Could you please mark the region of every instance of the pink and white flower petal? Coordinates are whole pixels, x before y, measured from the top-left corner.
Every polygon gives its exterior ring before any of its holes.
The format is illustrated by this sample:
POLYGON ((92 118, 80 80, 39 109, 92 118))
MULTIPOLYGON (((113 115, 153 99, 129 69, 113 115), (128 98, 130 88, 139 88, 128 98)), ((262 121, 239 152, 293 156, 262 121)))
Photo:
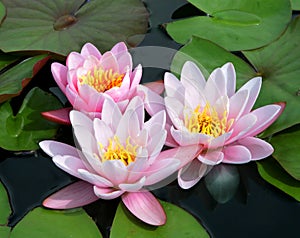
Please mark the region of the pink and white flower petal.
POLYGON ((233 119, 237 121, 242 116, 246 106, 248 99, 249 95, 249 91, 247 90, 241 90, 243 91, 239 91, 232 96, 229 100, 229 110, 228 117, 229 119, 233 119))
POLYGON ((122 53, 125 52, 129 51, 128 50, 126 44, 123 42, 118 42, 118 43, 114 45, 110 51, 116 56, 117 56, 122 53))
POLYGON ((83 180, 97 186, 98 187, 102 187, 104 188, 109 187, 113 187, 113 184, 108 180, 107 179, 100 176, 92 173, 87 170, 83 169, 78 169, 78 172, 81 176, 83 180))
POLYGON ((51 71, 54 79, 59 87, 64 94, 65 92, 65 91, 67 83, 67 76, 68 68, 65 66, 59 63, 54 62, 54 63, 51 64, 51 71))
POLYGON ((144 171, 145 171, 149 168, 150 164, 148 162, 148 157, 146 152, 145 155, 140 155, 137 157, 136 158, 134 162, 130 163, 127 167, 128 171, 129 171, 128 176, 126 182, 129 183, 133 183, 138 180, 142 177, 144 176, 144 171))
POLYGON ((139 64, 132 73, 131 76, 131 81, 130 90, 128 96, 128 98, 131 98, 137 95, 137 87, 139 84, 141 80, 142 76, 142 66, 139 64))
POLYGON ((78 157, 78 150, 74 147, 67 144, 62 143, 57 141, 48 140, 44 140, 39 143, 39 145, 45 153, 52 157, 58 155, 70 155, 76 157, 78 157))
POLYGON ((164 130, 162 131, 154 136, 155 137, 152 137, 150 142, 148 143, 147 148, 149 155, 148 159, 150 164, 151 163, 152 163, 159 154, 161 151, 165 143, 166 138, 167 134, 166 130, 164 130))
POLYGON ((204 89, 205 97, 210 104, 213 105, 217 99, 221 97, 226 95, 225 81, 225 77, 222 70, 219 68, 217 68, 211 73, 208 79, 204 89))
POLYGON ((91 55, 92 55, 98 59, 98 60, 100 59, 102 55, 99 51, 94 45, 90 43, 86 43, 82 48, 81 51, 81 55, 86 58, 87 57, 91 55))
POLYGON ((153 115, 148 121, 144 123, 144 127, 143 128, 147 130, 149 133, 150 137, 152 137, 160 131, 164 129, 166 121, 166 112, 163 110, 153 115))
POLYGON ((184 127, 184 122, 185 105, 181 103, 178 99, 171 97, 167 97, 169 96, 165 97, 165 106, 169 117, 174 126, 178 129, 184 127))
POLYGON ((110 98, 106 98, 104 102, 103 101, 102 115, 101 119, 110 127, 111 127, 113 131, 116 131, 117 126, 122 116, 122 114, 117 104, 110 98))
POLYGON ((93 132, 90 132, 88 126, 80 126, 82 125, 75 126, 73 125, 74 140, 77 148, 78 148, 83 151, 88 151, 92 153, 98 153, 99 145, 98 145, 94 135, 93 132))
POLYGON ((269 156, 273 153, 274 150, 272 146, 267 142, 261 139, 254 137, 248 137, 238 140, 238 144, 239 144, 246 147, 250 152, 251 154, 251 160, 257 160, 265 158, 269 156))
POLYGON ((140 123, 136 124, 133 124, 132 124, 131 120, 133 120, 137 123, 138 121, 137 115, 135 111, 133 110, 126 110, 125 114, 122 116, 117 127, 115 134, 117 136, 121 143, 125 143, 127 139, 130 135, 129 132, 136 135, 137 134, 139 133, 139 128, 137 128, 137 125, 140 123), (132 130, 134 131, 131 131, 132 130))
POLYGON ((131 213, 141 220, 151 225, 158 226, 165 224, 166 220, 166 215, 161 205, 158 201, 150 192, 146 191, 144 192, 138 192, 126 193, 122 195, 122 200, 124 204, 128 209, 131 213))
MULTIPOLYGON (((101 144, 101 146, 106 147, 107 147, 109 143, 109 139, 112 138, 113 138, 114 134, 110 127, 103 121, 97 118, 95 118, 93 122, 94 126, 95 137, 98 145, 101 144)), ((98 148, 100 149, 100 145, 98 148)))
POLYGON ((88 70, 94 70, 94 68, 97 64, 98 66, 99 61, 95 56, 91 55, 90 55, 88 56, 87 56, 83 64, 83 68, 87 69, 88 70))
POLYGON ((109 160, 102 163, 102 171, 101 175, 113 183, 114 186, 118 186, 119 184, 124 183, 127 181, 128 174, 128 170, 124 163, 122 161, 118 160, 109 160))
POLYGON ((135 96, 135 97, 131 99, 125 111, 130 110, 136 111, 135 112, 137 116, 138 122, 137 124, 134 124, 134 122, 131 123, 135 125, 139 125, 139 130, 141 129, 144 122, 145 116, 144 108, 144 104, 142 100, 139 96, 135 96))
POLYGON ((202 73, 195 63, 191 62, 193 61, 188 61, 183 65, 181 73, 181 77, 180 79, 186 90, 189 91, 190 89, 194 89, 197 91, 203 91, 204 87, 205 89, 206 81, 202 73))
POLYGON ((261 86, 262 82, 262 78, 260 77, 255 77, 250 80, 239 89, 238 92, 240 91, 247 90, 249 93, 248 101, 247 101, 244 109, 243 114, 249 113, 251 110, 257 98, 260 91, 261 86))
POLYGON ((177 98, 180 102, 184 102, 185 100, 185 89, 181 82, 172 74, 167 72, 166 74, 165 72, 164 81, 166 94, 168 97, 172 97, 177 98))
POLYGON ((201 162, 197 159, 195 159, 193 160, 185 166, 179 170, 178 175, 178 183, 180 187, 184 189, 188 189, 192 187, 197 183, 198 183, 203 176, 206 175, 209 170, 210 170, 211 166, 205 164, 201 162))
POLYGON ((114 72, 119 72, 119 66, 116 58, 112 52, 110 51, 106 51, 102 56, 99 63, 104 70, 112 70, 114 72))
POLYGON ((236 88, 236 75, 235 71, 234 66, 231 62, 224 64, 221 68, 224 74, 225 79, 226 91, 227 96, 230 97, 234 95, 236 88))
POLYGON ((142 189, 143 185, 144 186, 146 179, 146 177, 144 176, 140 178, 137 182, 133 183, 123 183, 119 185, 119 187, 122 191, 131 192, 137 192, 142 189))
POLYGON ((71 52, 68 56, 66 60, 66 64, 69 70, 75 69, 78 68, 83 65, 85 58, 86 57, 83 57, 80 53, 76 52, 71 52))
POLYGON ((216 165, 222 162, 224 158, 224 153, 223 153, 220 148, 219 150, 210 150, 204 151, 197 157, 199 161, 207 165, 212 165, 210 166, 216 165))
POLYGON ((83 181, 78 181, 62 189, 46 198, 43 202, 43 206, 50 208, 57 209, 69 209, 83 206, 91 203, 99 199, 94 193, 93 189, 93 185, 83 181))
POLYGON ((94 186, 94 194, 99 198, 107 200, 114 199, 120 196, 126 192, 124 191, 112 188, 105 188, 94 186))
POLYGON ((72 109, 73 108, 61 108, 63 109, 51 110, 53 111, 42 112, 41 115, 48 120, 53 122, 66 125, 70 125, 71 123, 69 118, 69 114, 72 109))
POLYGON ((181 146, 193 145, 200 144, 207 144, 212 138, 211 136, 201 133, 192 133, 188 131, 184 130, 177 130, 172 126, 170 131, 172 136, 177 143, 181 146))
POLYGON ((114 54, 117 60, 119 67, 119 73, 122 74, 127 72, 128 71, 132 72, 132 59, 131 54, 130 54, 127 52, 122 52, 118 54, 114 54))
POLYGON ((255 111, 250 112, 250 114, 255 115, 257 118, 257 120, 254 128, 245 135, 245 137, 248 136, 255 136, 266 129, 268 127, 279 117, 283 110, 285 104, 281 105, 275 104, 271 104, 273 105, 267 105, 254 110, 255 111))
POLYGON ((163 80, 157 80, 159 81, 150 82, 142 84, 154 92, 158 94, 162 94, 164 91, 165 90, 163 80))
POLYGON ((230 145, 223 148, 223 150, 224 156, 223 163, 236 164, 243 164, 248 162, 251 161, 251 153, 247 147, 240 145, 230 145))
POLYGON ((84 164, 80 158, 68 155, 62 155, 64 156, 58 155, 57 155, 52 158, 52 159, 56 166, 68 173, 72 175, 81 179, 82 179, 81 175, 78 172, 79 169, 86 169, 85 165, 84 164))

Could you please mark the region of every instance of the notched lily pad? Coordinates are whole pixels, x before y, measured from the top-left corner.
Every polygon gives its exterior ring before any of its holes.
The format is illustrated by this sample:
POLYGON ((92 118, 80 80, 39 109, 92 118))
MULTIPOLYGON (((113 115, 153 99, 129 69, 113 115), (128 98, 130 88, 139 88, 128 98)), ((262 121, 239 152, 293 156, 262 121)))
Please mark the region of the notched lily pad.
POLYGON ((4 149, 13 151, 30 150, 39 149, 38 142, 43 139, 52 138, 56 133, 57 125, 46 120, 41 116, 41 112, 48 110, 53 110, 62 107, 58 100, 52 95, 43 91, 38 88, 33 88, 26 96, 20 109, 16 115, 13 114, 13 111, 9 102, 3 103, 0 107, 0 147, 4 148, 4 149))
POLYGON ((158 237, 161 238, 171 238, 175 237, 186 238, 208 238, 209 236, 205 229, 201 226, 195 218, 182 209, 168 202, 160 201, 166 213, 167 217, 167 221, 165 225, 157 227, 148 225, 139 220, 130 213, 127 210, 121 202, 118 208, 113 223, 111 230, 110 238, 141 238, 139 237, 148 238, 158 237))
POLYGON ((64 238, 68 237, 77 238, 101 238, 102 236, 99 231, 96 225, 90 217, 86 213, 83 209, 81 209, 71 212, 58 211, 41 208, 36 208, 25 216, 14 228, 11 233, 10 238, 23 238, 27 237, 34 238, 54 238, 64 238))
POLYGON ((4 4, 0 2, 0 26, 6 14, 6 10, 4 5, 2 5, 4 4))
POLYGON ((19 51, 50 51, 62 55, 66 55, 71 51, 79 51, 84 43, 91 42, 102 51, 109 50, 116 42, 124 41, 131 46, 137 45, 142 39, 148 28, 148 13, 141 0, 120 0, 116 1, 98 0, 82 1, 84 0, 75 0, 71 1, 59 0, 47 1, 49 0, 2 0, 7 9, 7 16, 0 29, 0 47, 4 52, 19 51))
MULTIPOLYGON (((11 212, 10 204, 9 201, 6 190, 2 183, 0 181, 0 226, 4 226, 7 225, 9 216, 11 212)), ((0 230, 0 234, 2 234, 1 232, 0 230)), ((2 237, 1 235, 0 237, 2 237)))
POLYGON ((3 73, 0 72, 0 103, 1 103, 11 98, 19 95, 24 87, 29 83, 32 78, 45 64, 48 60, 50 56, 42 55, 36 56, 22 60, 18 57, 13 56, 4 54, 0 55, 0 70, 4 70, 3 73), (9 68, 6 70, 4 69, 9 68))
POLYGON ((176 41, 183 44, 187 43, 190 38, 194 35, 214 42, 230 51, 234 51, 258 48, 267 44, 278 38, 285 29, 291 18, 291 5, 289 0, 280 0, 276 1, 270 0, 253 0, 249 1, 243 0, 228 0, 224 2, 223 0, 187 0, 192 4, 201 10, 207 13, 207 16, 197 16, 175 21, 167 24, 166 28, 169 35, 176 41))

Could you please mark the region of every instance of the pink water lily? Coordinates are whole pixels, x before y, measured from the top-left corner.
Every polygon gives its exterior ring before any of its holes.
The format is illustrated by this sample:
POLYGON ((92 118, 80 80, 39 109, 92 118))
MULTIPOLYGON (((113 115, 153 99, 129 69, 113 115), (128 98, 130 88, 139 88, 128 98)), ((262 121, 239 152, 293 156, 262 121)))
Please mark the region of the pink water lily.
MULTIPOLYGON (((87 113, 93 117, 100 117, 105 98, 110 98, 114 100, 123 111, 130 100, 135 94, 136 87, 140 82, 142 74, 142 68, 139 64, 132 72, 132 58, 125 44, 121 42, 115 45, 110 51, 106 52, 102 55, 96 47, 90 43, 86 43, 82 48, 80 53, 76 52, 71 52, 68 56, 65 65, 56 62, 51 65, 51 70, 54 78, 59 87, 66 96, 74 109, 87 113)), ((67 124, 69 123, 69 108, 55 111, 42 113, 46 118, 67 124)))
MULTIPOLYGON (((214 165, 221 163, 239 164, 246 163, 252 160, 258 160, 267 157, 273 153, 273 149, 271 145, 265 141, 255 137, 273 123, 282 112, 285 106, 283 103, 268 105, 252 110, 254 104, 259 93, 262 82, 261 77, 256 77, 250 80, 245 84, 236 92, 236 79, 235 70, 233 64, 228 63, 221 67, 214 70, 206 81, 200 70, 193 62, 187 61, 183 66, 181 74, 180 81, 171 73, 166 73, 164 78, 165 90, 166 95, 164 99, 166 109, 169 117, 172 123, 170 130, 170 134, 179 146, 185 146, 189 145, 200 144, 204 147, 200 154, 191 162, 178 171, 178 182, 181 187, 186 189, 191 187, 197 183, 214 165)), ((151 101, 158 102, 157 96, 154 96, 151 101)))
POLYGON ((121 196, 123 203, 135 216, 147 223, 154 225, 161 225, 165 223, 166 217, 161 205, 148 189, 156 187, 167 178, 190 161, 200 150, 200 146, 177 147, 169 150, 161 151, 166 137, 165 122, 166 118, 165 111, 161 111, 152 116, 148 121, 144 122, 144 104, 139 96, 132 98, 123 114, 116 102, 109 98, 104 100, 101 119, 97 118, 92 119, 85 114, 74 110, 70 112, 70 116, 77 148, 58 142, 49 140, 40 142, 41 148, 52 157, 55 164, 60 168, 82 180, 61 190, 47 198, 43 203, 46 207, 62 209, 85 205, 99 199, 113 199, 121 196))

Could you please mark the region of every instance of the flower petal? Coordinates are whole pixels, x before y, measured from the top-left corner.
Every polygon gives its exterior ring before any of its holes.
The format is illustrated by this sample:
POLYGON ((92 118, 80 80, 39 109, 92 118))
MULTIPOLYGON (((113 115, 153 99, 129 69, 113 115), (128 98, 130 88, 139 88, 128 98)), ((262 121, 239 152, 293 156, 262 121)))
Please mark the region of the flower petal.
POLYGON ((59 168, 72 175, 81 179, 81 175, 78 172, 79 169, 87 169, 82 161, 82 160, 76 157, 68 155, 60 156, 62 155, 57 155, 53 157, 53 161, 59 168))
POLYGON ((98 59, 99 61, 101 57, 102 56, 98 49, 92 44, 91 43, 87 43, 82 47, 81 51, 81 55, 84 57, 87 57, 91 55, 92 55, 98 59))
POLYGON ((150 82, 142 84, 154 92, 158 94, 162 94, 163 93, 165 88, 164 89, 164 85, 163 80, 157 80, 159 81, 150 82))
POLYGON ((126 193, 122 195, 122 200, 125 205, 133 215, 134 215, 141 220, 151 225, 157 226, 165 224, 166 220, 166 215, 162 207, 156 198, 149 192, 135 192, 131 193, 126 193))
POLYGON ((39 145, 45 153, 52 157, 58 155, 70 155, 76 157, 78 157, 78 150, 74 147, 67 144, 62 143, 57 141, 48 140, 44 140, 39 143, 39 145))
POLYGON ((168 97, 172 97, 177 98, 180 102, 184 102, 185 90, 184 86, 182 84, 173 74, 166 72, 164 77, 164 81, 166 94, 168 97))
POLYGON ((144 186, 146 179, 145 175, 144 177, 141 178, 141 179, 134 183, 129 183, 131 184, 127 183, 126 184, 124 183, 119 185, 119 188, 124 191, 129 192, 136 192, 140 190, 144 186))
POLYGON ((71 52, 68 56, 66 60, 66 64, 69 70, 76 69, 83 65, 85 59, 80 53, 76 52, 71 52))
POLYGON ((97 197, 103 199, 107 200, 114 199, 122 195, 125 191, 119 190, 117 190, 113 188, 103 188, 95 186, 94 187, 94 192, 97 197))
POLYGON ((269 156, 273 153, 274 149, 273 148, 270 144, 263 140, 258 138, 252 137, 247 137, 238 141, 238 145, 239 144, 246 147, 250 152, 251 154, 251 160, 257 160, 265 158, 269 156))
POLYGON ((236 75, 235 71, 234 66, 231 62, 224 64, 221 68, 224 74, 225 78, 225 82, 227 94, 228 97, 230 97, 234 95, 236 88, 236 75))
POLYGON ((180 145, 183 146, 199 144, 208 144, 208 143, 211 138, 211 136, 201 133, 192 133, 187 131, 183 131, 174 129, 174 127, 171 127, 171 134, 176 142, 180 145))
POLYGON ((50 208, 57 209, 69 209, 83 206, 91 203, 99 199, 94 193, 92 185, 86 182, 82 181, 78 181, 66 187, 51 195, 43 201, 43 206, 50 208))
POLYGON ((179 170, 178 175, 178 183, 180 187, 184 189, 188 189, 192 187, 199 182, 202 177, 211 169, 211 166, 205 164, 201 162, 197 159, 193 159, 192 162, 191 162, 181 169, 179 170))
POLYGON ((98 175, 91 173, 88 171, 84 169, 78 169, 78 172, 84 180, 92 184, 98 186, 96 187, 101 187, 105 188, 108 187, 113 187, 113 184, 108 180, 98 175))
POLYGON ((106 177, 106 179, 107 179, 112 182, 114 186, 117 186, 122 183, 126 183, 126 179, 128 174, 128 171, 125 165, 119 160, 108 160, 110 161, 105 161, 102 165, 102 175, 106 177))
POLYGON ((231 146, 226 146, 223 150, 224 156, 223 163, 237 164, 241 164, 249 162, 251 159, 251 154, 249 150, 244 146, 238 145, 229 145, 231 146))
POLYGON ((216 165, 222 162, 224 158, 224 154, 221 150, 212 150, 204 151, 199 155, 198 156, 199 161, 207 165, 216 165))
POLYGON ((65 66, 59 63, 54 62, 54 63, 51 64, 51 71, 54 79, 59 87, 64 94, 66 90, 67 80, 67 76, 68 68, 65 66))
POLYGON ((69 118, 69 114, 72 109, 71 107, 67 108, 63 108, 61 109, 44 112, 41 113, 42 116, 48 120, 53 122, 62 124, 66 125, 70 125, 71 123, 69 118))

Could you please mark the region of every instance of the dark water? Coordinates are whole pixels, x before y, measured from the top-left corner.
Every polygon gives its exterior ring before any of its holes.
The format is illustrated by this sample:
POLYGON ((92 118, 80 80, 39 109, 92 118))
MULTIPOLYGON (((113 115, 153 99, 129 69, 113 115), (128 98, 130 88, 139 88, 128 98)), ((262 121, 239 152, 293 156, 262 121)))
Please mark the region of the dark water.
MULTIPOLYGON (((216 238, 279 237, 300 237, 299 229, 300 223, 300 204, 291 198, 262 180, 257 172, 255 162, 238 167, 242 178, 238 192, 233 199, 224 204, 217 204, 209 194, 202 182, 190 190, 180 190, 175 182, 154 192, 159 198, 179 205, 195 216, 209 232, 211 236, 216 238)), ((39 151, 31 153, 17 155, 6 151, 1 151, 0 164, 0 179, 8 190, 13 213, 10 218, 9 225, 13 226, 29 211, 35 207, 40 206, 42 202, 49 194, 74 181, 75 179, 58 169, 46 155, 39 151)), ((140 46, 155 46, 166 47, 170 49, 177 49, 181 46, 174 42, 165 34, 161 22, 170 22, 174 18, 185 17, 189 15, 202 15, 190 5, 186 5, 184 0, 148 0, 147 5, 151 13, 151 23, 149 32, 140 46), (174 11, 181 6, 182 11, 174 11)), ((98 225, 103 234, 108 235, 114 212, 118 203, 118 199, 111 201, 99 201, 85 208, 92 217, 97 220, 98 225)), ((173 50, 167 51, 167 55, 161 56, 159 50, 150 55, 149 51, 145 51, 133 50, 135 64, 139 63, 144 56, 151 57, 153 61, 159 58, 166 64, 162 68, 148 67, 144 68, 143 82, 147 82, 162 79, 167 66, 171 61, 173 50)), ((48 64, 42 72, 31 82, 31 86, 39 86, 45 89, 55 85, 52 80, 48 64), (41 85, 41 77, 49 79, 41 85)), ((63 134, 70 133, 69 129, 64 127, 61 133, 60 140, 70 140, 63 134)))

